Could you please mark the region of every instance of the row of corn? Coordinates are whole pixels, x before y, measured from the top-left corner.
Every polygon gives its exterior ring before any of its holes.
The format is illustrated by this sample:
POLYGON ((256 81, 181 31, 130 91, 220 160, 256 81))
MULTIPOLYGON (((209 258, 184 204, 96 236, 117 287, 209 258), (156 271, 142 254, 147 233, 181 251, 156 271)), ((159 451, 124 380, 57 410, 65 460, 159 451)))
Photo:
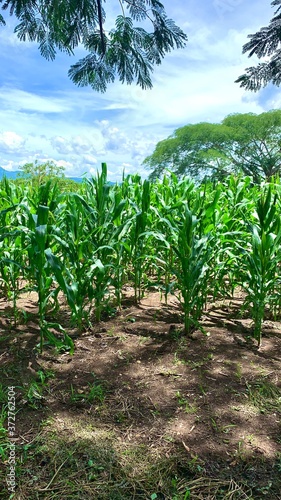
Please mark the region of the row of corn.
POLYGON ((194 328, 201 328, 200 319, 208 302, 232 298, 238 289, 244 298, 243 309, 253 320, 253 335, 260 346, 263 321, 268 312, 276 319, 280 314, 281 300, 281 244, 280 207, 281 185, 278 181, 260 186, 252 184, 250 178, 230 177, 222 183, 197 185, 188 178, 179 180, 173 173, 154 183, 142 179, 137 175, 124 177, 122 183, 113 185, 108 182, 106 164, 102 164, 102 170, 96 177, 86 180, 71 191, 63 190, 52 180, 36 187, 28 181, 19 183, 3 179, 0 184, 0 294, 12 302, 15 323, 19 314, 17 303, 21 293, 33 290, 37 292, 41 351, 46 341, 60 348, 74 349, 72 341, 60 324, 50 320, 62 306, 62 295, 71 313, 72 322, 81 330, 122 306, 123 286, 130 284, 134 290, 134 298, 137 303, 151 287, 157 288, 165 301, 172 293, 181 303, 184 333, 189 335, 194 328))

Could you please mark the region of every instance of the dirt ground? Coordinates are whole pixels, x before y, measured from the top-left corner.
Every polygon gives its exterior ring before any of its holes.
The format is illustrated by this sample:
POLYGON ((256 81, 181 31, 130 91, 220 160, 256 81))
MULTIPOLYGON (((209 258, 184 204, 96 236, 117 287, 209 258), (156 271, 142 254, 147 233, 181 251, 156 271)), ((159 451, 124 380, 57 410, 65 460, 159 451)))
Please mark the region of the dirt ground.
POLYGON ((2 461, 0 470, 2 487, 1 498, 32 499, 149 499, 262 499, 281 499, 281 371, 281 324, 268 319, 264 323, 262 346, 258 349, 251 337, 252 322, 241 314, 242 298, 210 304, 202 319, 203 333, 198 329, 190 339, 182 336, 181 312, 175 297, 166 306, 158 292, 150 292, 137 307, 132 302, 133 290, 127 289, 123 309, 114 317, 108 319, 79 335, 74 327, 70 325, 67 311, 61 312, 58 319, 75 341, 75 350, 73 355, 46 346, 41 355, 36 348, 39 340, 36 297, 30 294, 19 300, 18 307, 23 311, 19 325, 14 327, 10 303, 0 300, 0 381, 3 386, 16 386, 16 448, 17 462, 15 495, 10 497, 6 482, 8 463, 7 435, 2 428, 2 461))

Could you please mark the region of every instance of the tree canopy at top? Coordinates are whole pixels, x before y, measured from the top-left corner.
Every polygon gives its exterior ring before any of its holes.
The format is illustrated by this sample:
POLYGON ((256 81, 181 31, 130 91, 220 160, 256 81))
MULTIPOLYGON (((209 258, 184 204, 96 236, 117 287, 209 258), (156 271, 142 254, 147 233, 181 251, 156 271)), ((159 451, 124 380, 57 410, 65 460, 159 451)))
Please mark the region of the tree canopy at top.
POLYGON ((266 85, 271 82, 275 85, 279 86, 281 82, 281 0, 275 0, 271 2, 271 6, 278 6, 277 10, 275 11, 274 16, 267 27, 262 27, 258 32, 249 35, 250 41, 243 46, 243 53, 249 52, 249 57, 255 55, 260 59, 264 57, 270 58, 268 61, 260 63, 256 66, 252 66, 246 69, 246 73, 240 76, 236 81, 236 83, 240 83, 240 86, 252 91, 258 91, 261 87, 266 85))
POLYGON ((207 178, 219 179, 232 172, 245 174, 252 177, 253 181, 257 183, 263 179, 267 179, 281 172, 281 110, 274 110, 257 115, 253 113, 228 115, 221 123, 210 123, 206 122, 187 125, 177 129, 171 136, 157 144, 153 153, 144 160, 144 165, 153 171, 149 176, 153 179, 159 177, 167 170, 175 172, 178 176, 189 175, 193 177, 202 179, 207 178))
MULTIPOLYGON (((50 60, 54 59, 58 50, 73 56, 76 47, 81 44, 89 54, 70 67, 69 74, 74 83, 80 86, 90 85, 94 90, 105 92, 108 83, 113 82, 117 76, 122 83, 130 84, 134 81, 144 89, 152 87, 151 75, 154 65, 159 65, 167 52, 175 48, 183 48, 187 42, 187 37, 174 21, 167 17, 163 4, 158 0, 119 0, 120 12, 115 21, 115 27, 109 31, 105 29, 106 15, 105 0, 0 0, 3 9, 8 11, 10 15, 15 17, 20 21, 15 28, 15 32, 22 41, 28 40, 37 42, 42 56, 50 60), (148 22, 153 29, 149 32, 141 26, 148 26, 148 22)), ((5 19, 0 13, 0 24, 5 25, 5 19)))

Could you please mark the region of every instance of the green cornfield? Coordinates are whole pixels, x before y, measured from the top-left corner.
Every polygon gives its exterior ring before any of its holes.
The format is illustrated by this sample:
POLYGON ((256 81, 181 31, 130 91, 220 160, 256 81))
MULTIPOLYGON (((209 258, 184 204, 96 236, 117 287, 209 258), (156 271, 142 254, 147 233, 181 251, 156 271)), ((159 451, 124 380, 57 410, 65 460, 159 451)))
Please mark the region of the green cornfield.
POLYGON ((41 351, 45 342, 60 348, 73 350, 73 341, 58 322, 49 322, 50 312, 58 313, 62 304, 70 309, 72 323, 81 330, 99 321, 107 314, 117 312, 122 306, 124 286, 131 285, 136 303, 153 287, 167 300, 171 294, 179 300, 182 312, 182 333, 188 336, 196 329, 201 329, 200 320, 207 304, 232 297, 239 291, 244 301, 243 310, 252 321, 252 335, 260 347, 264 318, 269 314, 274 318, 280 317, 281 309, 281 200, 281 185, 279 180, 259 186, 252 184, 250 178, 232 176, 222 182, 197 185, 188 178, 180 180, 172 174, 153 184, 137 175, 124 177, 122 184, 108 183, 106 164, 102 164, 101 172, 95 177, 78 184, 74 192, 63 190, 52 180, 36 187, 29 182, 19 183, 3 179, 0 184, 0 294, 13 304, 13 321, 17 323, 19 315, 17 302, 21 294, 32 291, 37 293, 41 351))

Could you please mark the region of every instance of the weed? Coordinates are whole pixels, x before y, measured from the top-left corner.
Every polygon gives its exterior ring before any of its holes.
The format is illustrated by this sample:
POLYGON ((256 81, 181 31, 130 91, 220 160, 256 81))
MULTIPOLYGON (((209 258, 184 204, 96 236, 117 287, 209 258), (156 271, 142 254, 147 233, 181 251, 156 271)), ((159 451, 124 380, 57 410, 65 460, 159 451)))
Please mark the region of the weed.
POLYGON ((128 417, 127 416, 125 412, 124 411, 121 411, 117 412, 114 416, 114 418, 115 422, 120 423, 122 423, 126 421, 128 417))
POLYGON ((76 391, 71 384, 71 392, 70 399, 71 403, 83 402, 88 403, 98 402, 101 403, 104 401, 105 397, 105 390, 104 388, 101 384, 89 383, 88 384, 89 387, 87 392, 78 389, 77 391, 76 391))
POLYGON ((3 437, 5 437, 7 433, 7 430, 5 426, 5 422, 7 418, 8 414, 8 410, 7 405, 3 405, 1 409, 0 416, 0 439, 3 437))
POLYGON ((235 452, 235 456, 240 460, 243 462, 246 460, 246 451, 244 439, 243 439, 238 442, 237 448, 235 452))
POLYGON ((206 396, 207 392, 207 389, 202 386, 202 384, 200 384, 199 387, 199 389, 203 396, 206 396))
POLYGON ((23 398, 31 408, 36 409, 38 409, 43 399, 43 390, 42 385, 34 381, 29 384, 29 385, 25 390, 23 396, 23 398))
POLYGON ((114 337, 116 334, 115 327, 111 327, 111 328, 106 331, 108 332, 106 332, 109 337, 114 337))
POLYGON ((170 336, 171 340, 178 342, 182 341, 182 329, 178 328, 173 328, 171 327, 175 325, 171 325, 169 333, 169 338, 170 336))
POLYGON ((232 429, 236 427, 236 425, 234 424, 221 425, 217 416, 213 416, 215 417, 211 417, 211 423, 213 430, 217 433, 221 433, 228 434, 230 433, 232 429))
POLYGON ((241 363, 237 363, 236 366, 236 370, 235 374, 238 380, 241 381, 242 377, 242 370, 241 363))
POLYGON ((0 414, 0 457, 2 458, 3 462, 7 459, 8 455, 9 446, 10 446, 7 440, 7 427, 6 429, 5 424, 8 414, 8 409, 6 405, 2 405, 1 411, 0 414))
POLYGON ((247 392, 248 397, 251 403, 258 408, 261 413, 265 413, 267 411, 281 411, 281 391, 279 387, 272 383, 264 377, 251 383, 246 382, 247 392))
POLYGON ((104 401, 105 397, 105 391, 102 385, 100 384, 97 385, 93 384, 89 384, 89 392, 87 396, 87 400, 91 403, 95 401, 97 401, 101 403, 104 401))
POLYGON ((138 344, 141 345, 146 344, 147 341, 149 341, 149 337, 143 336, 141 336, 138 340, 138 344))
POLYGON ((47 418, 46 420, 42 420, 41 423, 40 427, 43 428, 41 429, 51 426, 54 422, 54 418, 52 417, 47 418))
POLYGON ((178 353, 176 351, 174 354, 174 359, 173 363, 176 365, 186 365, 187 363, 186 361, 178 357, 178 353))
POLYGON ((257 491, 262 493, 263 495, 267 495, 269 494, 271 489, 272 489, 272 482, 270 481, 268 481, 267 485, 259 488, 257 488, 257 491))
POLYGON ((281 454, 279 451, 276 455, 276 462, 275 466, 279 473, 281 473, 281 454))
POLYGON ((2 404, 7 402, 7 388, 5 387, 0 383, 0 403, 2 403, 2 404))
POLYGON ((150 411, 151 415, 155 418, 159 417, 161 414, 162 413, 158 410, 156 409, 152 410, 152 408, 150 411))
POLYGON ((44 370, 38 370, 37 375, 37 376, 39 379, 41 384, 44 385, 45 385, 47 381, 51 378, 54 378, 54 371, 52 370, 48 370, 42 371, 44 370))
POLYGON ((176 394, 179 406, 183 408, 185 412, 189 414, 193 414, 197 412, 197 408, 196 405, 190 403, 180 392, 181 391, 177 391, 176 394))
POLYGON ((211 353, 209 353, 206 357, 202 358, 201 359, 197 361, 190 360, 186 363, 194 369, 200 368, 213 359, 213 354, 211 353))

